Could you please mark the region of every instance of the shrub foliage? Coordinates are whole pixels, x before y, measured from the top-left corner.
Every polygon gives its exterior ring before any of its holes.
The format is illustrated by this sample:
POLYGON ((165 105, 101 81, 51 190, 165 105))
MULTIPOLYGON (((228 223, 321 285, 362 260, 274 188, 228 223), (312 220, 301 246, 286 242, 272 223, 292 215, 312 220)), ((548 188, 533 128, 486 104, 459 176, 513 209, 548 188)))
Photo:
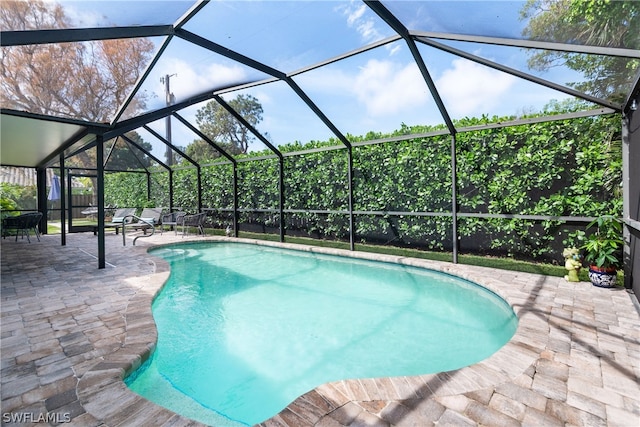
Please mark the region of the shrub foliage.
MULTIPOLYGON (((557 252, 575 227, 560 221, 500 217, 504 214, 587 217, 608 214, 620 216, 622 211, 620 121, 617 114, 459 133, 456 137, 458 231, 462 250, 473 252, 491 251, 529 259, 559 258, 557 252), (498 214, 484 219, 473 214, 498 214)), ((446 135, 369 145, 358 145, 358 141, 379 138, 383 135, 370 134, 363 137, 353 138, 353 204, 356 240, 448 251, 452 246, 452 136, 446 135)), ((284 157, 284 203, 287 232, 296 232, 324 238, 347 238, 349 234, 349 196, 348 149, 311 152, 284 157)), ((260 223, 264 226, 278 226, 280 160, 274 159, 237 162, 240 223, 260 223)), ((146 200, 145 175, 125 173, 107 174, 107 203, 131 206, 151 204, 168 207, 168 172, 152 173, 152 202, 146 200)), ((229 211, 233 207, 233 166, 226 161, 201 168, 202 207, 229 211)), ((192 212, 198 211, 197 168, 183 168, 173 172, 174 206, 192 212)), ((279 146, 283 153, 336 144, 331 141, 279 146)), ((403 127, 396 134, 418 134, 433 131, 433 127, 403 127)), ((461 127, 485 124, 486 118, 462 120, 461 127)))

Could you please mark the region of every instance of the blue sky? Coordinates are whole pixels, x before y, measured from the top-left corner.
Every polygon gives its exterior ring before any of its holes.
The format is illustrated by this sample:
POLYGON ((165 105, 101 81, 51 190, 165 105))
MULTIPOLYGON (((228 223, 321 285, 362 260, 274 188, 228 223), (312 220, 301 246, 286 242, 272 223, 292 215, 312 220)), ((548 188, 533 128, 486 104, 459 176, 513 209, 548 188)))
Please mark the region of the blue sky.
MULTIPOLYGON (((186 29, 284 72, 288 73, 393 35, 392 30, 367 7, 359 1, 237 1, 233 2, 213 1, 186 25, 186 29)), ((295 81, 344 134, 363 135, 369 131, 390 132, 404 124, 439 124, 443 121, 406 44, 401 40, 348 59, 294 77, 295 81)), ((515 115, 538 110, 552 99, 563 99, 565 95, 418 43, 433 80, 452 118, 475 117, 483 115, 515 115)), ((268 76, 179 39, 174 39, 142 87, 151 97, 147 107, 154 109, 165 105, 164 86, 159 79, 166 74, 175 75, 171 79, 171 89, 178 101, 195 94, 233 83, 262 80, 268 76)), ((517 18, 523 2, 503 1, 455 1, 423 2, 387 2, 388 6, 410 29, 519 38, 525 23, 517 18)), ((284 83, 279 82, 224 95, 224 99, 231 99, 239 93, 250 94, 258 99, 264 108, 263 120, 257 127, 277 145, 297 141, 326 140, 333 135, 324 125, 284 83)), ((165 2, 150 15, 147 2, 122 2, 122 9, 113 1, 104 13, 84 2, 71 2, 76 18, 87 24, 92 20, 122 24, 171 23, 188 8, 189 2, 165 2)), ((520 49, 458 42, 455 47, 526 71, 526 54, 520 49)), ((174 120, 172 136, 177 145, 186 146, 197 137, 174 120)), ((560 83, 575 79, 564 70, 556 69, 544 77, 560 83)), ((192 119, 199 105, 180 113, 192 119)), ((164 136, 164 120, 151 125, 164 136)), ((154 154, 162 157, 161 144, 155 144, 154 154)), ((143 139, 154 139, 142 132, 143 139)))

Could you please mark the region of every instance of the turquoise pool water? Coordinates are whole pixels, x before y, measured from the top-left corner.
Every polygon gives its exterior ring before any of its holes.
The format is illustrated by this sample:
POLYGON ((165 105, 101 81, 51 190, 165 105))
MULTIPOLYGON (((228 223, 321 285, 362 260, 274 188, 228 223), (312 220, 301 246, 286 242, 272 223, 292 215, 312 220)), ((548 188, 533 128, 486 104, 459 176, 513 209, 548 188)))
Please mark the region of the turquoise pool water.
POLYGON ((427 374, 460 368, 485 359, 505 344, 515 332, 517 319, 508 304, 491 292, 466 280, 429 270, 398 265, 238 243, 202 243, 171 246, 152 251, 172 264, 170 278, 154 302, 153 313, 158 329, 158 342, 153 357, 125 381, 131 389, 148 399, 190 418, 215 426, 238 426, 258 423, 278 413, 297 397, 323 383, 343 379, 427 374))

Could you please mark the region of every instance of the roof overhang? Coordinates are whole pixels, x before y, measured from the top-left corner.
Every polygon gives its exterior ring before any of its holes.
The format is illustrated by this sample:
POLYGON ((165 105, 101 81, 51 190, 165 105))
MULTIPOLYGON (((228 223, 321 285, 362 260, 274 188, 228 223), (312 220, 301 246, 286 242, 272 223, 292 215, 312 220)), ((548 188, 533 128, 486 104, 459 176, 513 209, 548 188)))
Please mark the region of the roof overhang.
POLYGON ((8 114, 3 113, 0 117, 0 164, 24 167, 36 167, 42 165, 52 154, 65 149, 70 142, 77 142, 84 139, 88 140, 95 137, 88 133, 89 126, 84 126, 78 123, 62 122, 8 114), (84 135, 79 139, 77 135, 84 135))

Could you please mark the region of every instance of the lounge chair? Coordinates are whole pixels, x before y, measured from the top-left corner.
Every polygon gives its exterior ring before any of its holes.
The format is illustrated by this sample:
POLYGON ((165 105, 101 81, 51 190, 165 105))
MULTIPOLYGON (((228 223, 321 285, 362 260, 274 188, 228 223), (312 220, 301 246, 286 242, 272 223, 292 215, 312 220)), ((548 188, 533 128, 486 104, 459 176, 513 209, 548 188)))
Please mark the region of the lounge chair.
POLYGON ((182 219, 187 213, 180 211, 173 212, 162 215, 161 220, 162 227, 160 229, 162 235, 165 224, 173 228, 176 235, 177 235, 177 231, 178 225, 182 224, 182 219))
POLYGON ((15 230, 16 242, 18 238, 18 234, 21 233, 22 237, 26 234, 28 242, 30 243, 29 230, 33 229, 38 241, 40 242, 38 226, 42 218, 42 212, 31 212, 11 217, 7 217, 2 220, 2 230, 3 238, 6 237, 9 230, 15 230))
POLYGON ((205 235, 204 228, 204 222, 206 218, 206 212, 190 215, 186 215, 182 218, 183 234, 183 238, 188 232, 190 227, 196 227, 196 234, 200 234, 205 235))
POLYGON ((145 208, 139 216, 138 222, 125 225, 128 228, 132 228, 138 230, 142 229, 144 234, 146 234, 147 229, 152 228, 160 224, 161 224, 162 208, 145 208))
MULTIPOLYGON (((95 219, 98 212, 98 207, 90 204, 90 206, 80 212, 84 215, 89 218, 93 218, 95 219)), ((110 204, 104 208, 106 216, 108 212, 114 212, 112 211, 116 208, 112 207, 110 204)))
MULTIPOLYGON (((122 208, 116 210, 112 218, 111 222, 105 224, 104 228, 115 228, 117 235, 120 227, 122 227, 124 222, 126 221, 127 225, 133 221, 133 217, 130 216, 136 214, 136 208, 122 208)), ((94 230, 95 235, 97 230, 94 230)))
POLYGON ((98 207, 92 206, 90 206, 82 211, 81 212, 82 214, 89 218, 95 218, 98 212, 98 207))

